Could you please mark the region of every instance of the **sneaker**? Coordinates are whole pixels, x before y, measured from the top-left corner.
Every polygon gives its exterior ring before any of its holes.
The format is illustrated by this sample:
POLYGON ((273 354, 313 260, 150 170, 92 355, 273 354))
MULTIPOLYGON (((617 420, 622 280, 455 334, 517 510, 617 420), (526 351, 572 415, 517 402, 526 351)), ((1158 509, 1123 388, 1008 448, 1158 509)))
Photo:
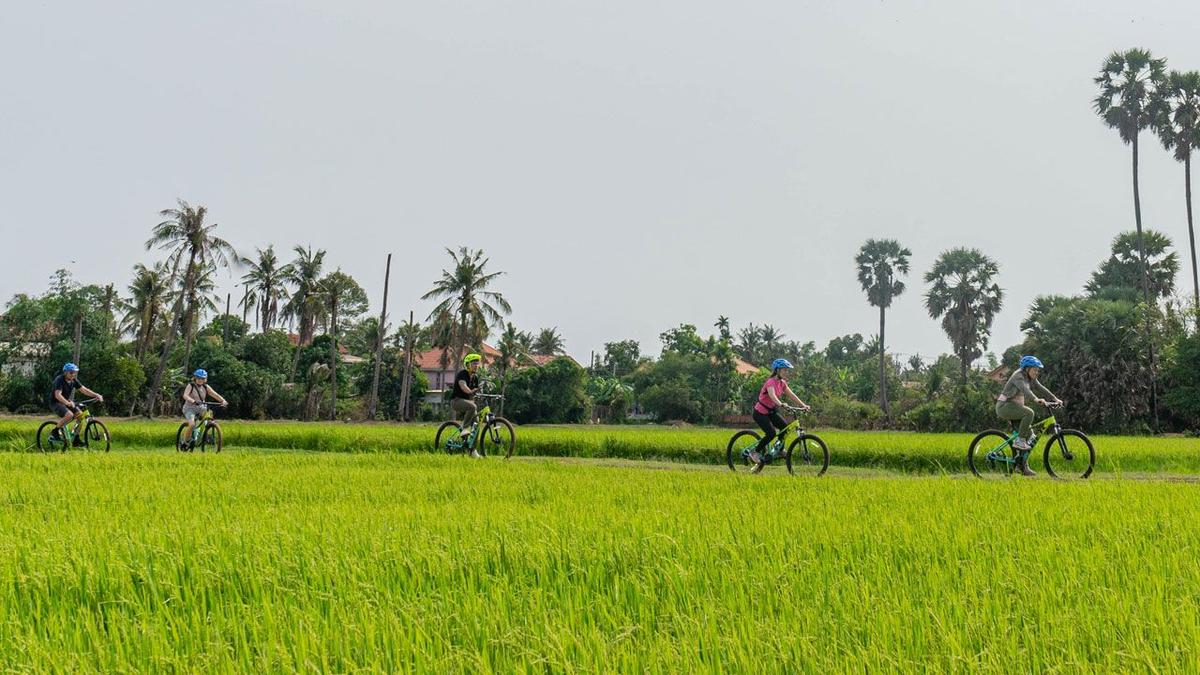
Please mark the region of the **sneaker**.
POLYGON ((745 456, 752 464, 760 466, 764 460, 758 451, 752 450, 745 456))
POLYGON ((1022 459, 1017 461, 1017 472, 1026 477, 1035 477, 1037 474, 1028 465, 1028 460, 1022 459))
POLYGON ((83 445, 82 439, 81 439, 77 437, 72 440, 72 446, 76 448, 83 447, 84 443, 83 445))
POLYGON ((470 458, 481 459, 483 457, 478 451, 473 449, 469 454, 470 458))
POLYGON ((765 465, 761 463, 757 463, 754 467, 751 468, 750 473, 754 474, 758 474, 763 470, 765 465))
POLYGON ((1031 449, 1031 446, 1027 440, 1021 438, 1017 438, 1011 445, 1016 449, 1022 451, 1027 451, 1031 449))

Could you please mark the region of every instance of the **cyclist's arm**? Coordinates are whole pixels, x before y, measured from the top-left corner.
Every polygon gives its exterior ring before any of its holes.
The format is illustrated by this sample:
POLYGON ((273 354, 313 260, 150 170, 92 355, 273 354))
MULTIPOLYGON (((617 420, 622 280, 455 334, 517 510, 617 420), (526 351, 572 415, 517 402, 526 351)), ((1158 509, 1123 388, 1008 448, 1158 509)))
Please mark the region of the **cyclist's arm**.
POLYGON ((209 386, 207 390, 208 394, 218 403, 222 405, 228 405, 227 400, 225 399, 210 386, 209 386))
POLYGON ((80 392, 89 397, 94 398, 102 402, 104 401, 103 396, 92 390, 88 388, 81 385, 79 388, 80 392))
POLYGON ((183 392, 183 397, 184 401, 188 404, 195 405, 199 403, 192 396, 193 388, 190 382, 185 388, 183 392))
POLYGON ((478 391, 469 387, 467 381, 463 380, 459 380, 457 384, 458 384, 459 390, 466 394, 471 395, 478 391))
POLYGON ((783 404, 776 394, 774 388, 767 388, 766 392, 769 398, 776 407, 777 407, 783 404))
POLYGON ((74 409, 76 405, 63 395, 63 394, 61 389, 55 389, 54 392, 55 399, 60 403, 65 406, 69 409, 74 409))
POLYGON ((1049 389, 1039 382, 1035 382, 1034 384, 1039 391, 1044 394, 1044 398, 1052 402, 1058 402, 1060 399, 1053 393, 1049 389))

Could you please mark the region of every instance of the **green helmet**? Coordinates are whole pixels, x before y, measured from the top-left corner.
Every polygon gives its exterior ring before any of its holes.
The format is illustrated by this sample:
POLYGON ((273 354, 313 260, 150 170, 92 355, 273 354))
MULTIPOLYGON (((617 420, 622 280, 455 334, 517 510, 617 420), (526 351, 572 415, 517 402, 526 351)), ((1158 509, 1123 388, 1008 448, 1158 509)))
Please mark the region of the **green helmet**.
POLYGON ((464 357, 464 366, 474 362, 482 360, 482 356, 477 353, 470 353, 464 357))

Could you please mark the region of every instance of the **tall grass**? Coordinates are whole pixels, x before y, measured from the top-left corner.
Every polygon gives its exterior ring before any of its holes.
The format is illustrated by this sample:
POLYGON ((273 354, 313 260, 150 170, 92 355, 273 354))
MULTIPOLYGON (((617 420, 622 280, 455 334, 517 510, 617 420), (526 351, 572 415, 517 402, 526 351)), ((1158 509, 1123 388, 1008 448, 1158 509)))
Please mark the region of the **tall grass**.
MULTIPOLYGON (((725 448, 732 431, 726 429, 583 425, 579 426, 525 426, 517 429, 517 454, 542 456, 611 457, 634 459, 660 459, 717 464, 724 461, 725 448)), ((226 444, 235 446, 328 452, 431 452, 436 427, 429 425, 253 422, 230 421, 223 423, 226 444)), ((881 468, 918 473, 966 473, 965 455, 972 435, 816 430, 830 445, 832 466, 881 468)), ((1144 472, 1200 473, 1200 438, 1111 437, 1093 437, 1097 451, 1097 472, 1144 472)), ((110 426, 115 447, 172 449, 178 421, 111 421, 110 426)), ((39 419, 0 419, 0 449, 18 450, 30 447, 39 419)), ((1040 448, 1034 456, 1034 467, 1040 466, 1040 448)))
POLYGON ((0 454, 0 577, 0 662, 15 671, 202 672, 382 671, 463 672, 1197 672, 1200 666, 1199 502, 1191 485, 1105 481, 1077 484, 1034 481, 991 483, 923 478, 794 480, 682 471, 650 471, 530 462, 474 462, 458 457, 242 452, 208 456, 116 451, 108 456, 0 454))

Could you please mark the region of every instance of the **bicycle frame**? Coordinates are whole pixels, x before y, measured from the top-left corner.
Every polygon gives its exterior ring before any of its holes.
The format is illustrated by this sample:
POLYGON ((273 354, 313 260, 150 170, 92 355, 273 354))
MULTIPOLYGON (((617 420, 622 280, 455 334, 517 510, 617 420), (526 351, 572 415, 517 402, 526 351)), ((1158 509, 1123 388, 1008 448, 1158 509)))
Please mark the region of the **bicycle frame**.
MULTIPOLYGON (((778 431, 769 448, 766 449, 766 453, 764 459, 770 459, 776 457, 783 452, 786 447, 786 437, 791 433, 798 435, 804 433, 805 429, 800 426, 800 420, 798 414, 791 413, 793 418, 791 422, 778 431)), ((741 454, 746 457, 757 445, 759 441, 756 440, 741 449, 741 454)))
POLYGON ((192 436, 192 443, 196 442, 207 428, 214 418, 212 410, 205 406, 205 411, 196 421, 193 427, 192 436))
MULTIPOLYGON (((459 433, 458 440, 448 440, 447 444, 456 449, 471 448, 475 447, 479 435, 484 427, 496 419, 489 404, 485 404, 479 409, 477 414, 470 427, 470 434, 464 439, 461 432, 466 430, 465 428, 461 429, 459 433)), ((500 395, 484 394, 480 394, 477 398, 486 399, 499 399, 500 395)))
MULTIPOLYGON (((1004 442, 992 449, 985 455, 985 459, 990 462, 1001 462, 1012 465, 1016 464, 1018 460, 1017 456, 1010 457, 1005 448, 1011 446, 1019 437, 1019 429, 1014 429, 1004 442)), ((1031 425, 1031 429, 1035 432, 1035 437, 1044 433, 1048 433, 1052 436, 1057 435, 1061 430, 1061 426, 1058 422, 1055 415, 1050 416, 1031 425)), ((1026 459, 1033 451, 1033 444, 1031 443, 1030 449, 1019 451, 1020 459, 1026 459)))

